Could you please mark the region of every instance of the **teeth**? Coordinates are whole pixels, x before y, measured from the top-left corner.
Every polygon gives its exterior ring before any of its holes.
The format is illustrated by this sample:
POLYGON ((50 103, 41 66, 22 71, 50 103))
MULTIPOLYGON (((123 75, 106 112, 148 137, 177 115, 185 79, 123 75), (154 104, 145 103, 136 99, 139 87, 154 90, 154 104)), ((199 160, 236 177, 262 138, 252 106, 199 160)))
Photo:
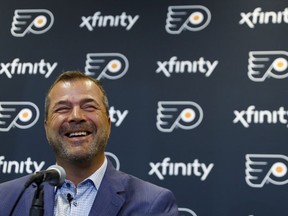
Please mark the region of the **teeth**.
POLYGON ((74 133, 70 133, 69 136, 69 137, 82 136, 86 136, 87 134, 87 132, 72 132, 74 133))

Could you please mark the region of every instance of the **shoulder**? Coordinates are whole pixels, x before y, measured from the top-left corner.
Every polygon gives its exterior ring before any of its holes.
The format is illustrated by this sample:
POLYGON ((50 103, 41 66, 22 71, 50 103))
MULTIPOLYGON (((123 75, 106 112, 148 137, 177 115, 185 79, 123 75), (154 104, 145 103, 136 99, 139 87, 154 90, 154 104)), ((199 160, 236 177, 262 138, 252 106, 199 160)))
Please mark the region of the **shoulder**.
MULTIPOLYGON (((31 176, 25 176, 16 179, 5 182, 0 184, 0 198, 1 202, 0 203, 0 207, 1 211, 10 211, 10 210, 18 197, 22 190, 24 190, 24 186, 26 182, 29 178, 31 176)), ((5 215, 7 214, 2 214, 5 215)))
POLYGON ((168 189, 138 178, 132 175, 127 174, 127 180, 128 178, 126 190, 139 195, 142 197, 145 197, 145 199, 150 200, 151 203, 156 202, 160 202, 164 201, 166 202, 170 200, 172 204, 172 202, 176 202, 173 193, 168 189))
POLYGON ((155 198, 156 195, 163 196, 161 195, 166 195, 173 196, 173 193, 169 190, 165 188, 159 186, 134 176, 121 171, 116 170, 112 165, 111 163, 108 163, 108 165, 105 176, 104 178, 109 181, 112 185, 121 185, 120 188, 122 187, 126 189, 124 190, 134 194, 138 194, 145 195, 145 196, 155 198))
POLYGON ((0 186, 0 198, 7 195, 6 192, 10 194, 13 194, 14 190, 16 192, 23 190, 21 189, 24 188, 24 184, 27 182, 30 177, 28 174, 27 176, 25 176, 15 179, 5 182, 1 183, 0 186))
POLYGON ((30 177, 30 175, 26 175, 28 176, 25 176, 18 178, 8 181, 1 183, 0 184, 0 192, 2 192, 2 190, 10 189, 13 188, 13 190, 20 188, 23 188, 25 183, 27 182, 30 177))
POLYGON ((134 176, 117 170, 113 170, 112 173, 107 173, 108 175, 110 185, 114 185, 111 187, 117 187, 121 185, 118 189, 121 188, 122 190, 117 191, 122 191, 125 198, 125 204, 127 209, 131 209, 131 212, 145 212, 150 214, 154 214, 165 213, 164 215, 168 216, 173 215, 173 216, 178 215, 178 209, 174 195, 170 190, 151 183, 147 181, 141 179, 134 176))

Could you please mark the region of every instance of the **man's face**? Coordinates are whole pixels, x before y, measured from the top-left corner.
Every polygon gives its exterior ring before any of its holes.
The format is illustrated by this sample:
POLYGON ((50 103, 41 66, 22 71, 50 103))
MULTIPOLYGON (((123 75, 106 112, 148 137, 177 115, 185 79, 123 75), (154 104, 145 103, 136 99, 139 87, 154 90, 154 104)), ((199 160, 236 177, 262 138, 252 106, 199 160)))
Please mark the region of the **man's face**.
POLYGON ((48 109, 48 115, 45 124, 46 135, 49 142, 56 154, 56 158, 72 161, 83 161, 90 160, 98 154, 104 154, 105 146, 109 138, 111 125, 110 120, 106 113, 102 98, 104 96, 96 84, 89 80, 74 80, 76 81, 60 82, 54 86, 49 95, 50 101, 50 105, 48 109))

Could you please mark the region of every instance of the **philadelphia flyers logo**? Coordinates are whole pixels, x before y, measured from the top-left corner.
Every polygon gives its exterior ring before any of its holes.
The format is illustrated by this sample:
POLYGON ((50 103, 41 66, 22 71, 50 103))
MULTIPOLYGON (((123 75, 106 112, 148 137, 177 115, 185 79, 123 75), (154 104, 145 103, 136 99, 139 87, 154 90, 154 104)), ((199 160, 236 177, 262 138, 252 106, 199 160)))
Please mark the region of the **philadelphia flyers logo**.
POLYGON ((189 130, 197 127, 201 122, 203 118, 203 113, 202 109, 197 103, 190 101, 160 101, 159 103, 158 101, 157 120, 157 128, 162 132, 171 132, 176 128, 184 129, 185 130, 189 130))
POLYGON ((283 185, 288 183, 288 174, 287 170, 288 162, 288 157, 284 155, 276 154, 246 154, 246 181, 249 186, 257 188, 261 188, 266 184, 271 183, 275 185, 283 185))
POLYGON ((282 79, 288 77, 288 52, 284 51, 251 51, 250 53, 249 51, 249 56, 248 77, 253 81, 258 82, 262 82, 271 77, 277 79, 282 79))
POLYGON ((166 20, 166 25, 165 27, 167 32, 171 34, 179 34, 185 30, 192 31, 199 31, 207 27, 210 22, 211 18, 211 14, 208 8, 205 7, 200 5, 185 5, 181 6, 172 6, 168 7, 167 19, 166 20))
POLYGON ((124 76, 126 73, 128 69, 129 65, 128 60, 123 54, 117 53, 88 53, 87 56, 86 62, 85 73, 87 75, 94 76, 99 80, 104 78, 111 79, 111 80, 118 79, 124 76))
POLYGON ((11 30, 11 34, 16 37, 24 37, 27 33, 38 34, 42 34, 46 32, 50 29, 53 24, 54 20, 54 16, 53 15, 49 10, 43 9, 18 9, 20 10, 15 10, 11 30))
POLYGON ((26 129, 32 127, 38 121, 39 117, 39 110, 37 106, 34 103, 30 102, 11 102, 3 101, 5 102, 0 102, 0 132, 6 132, 10 130, 11 128, 15 127, 21 129, 26 129))

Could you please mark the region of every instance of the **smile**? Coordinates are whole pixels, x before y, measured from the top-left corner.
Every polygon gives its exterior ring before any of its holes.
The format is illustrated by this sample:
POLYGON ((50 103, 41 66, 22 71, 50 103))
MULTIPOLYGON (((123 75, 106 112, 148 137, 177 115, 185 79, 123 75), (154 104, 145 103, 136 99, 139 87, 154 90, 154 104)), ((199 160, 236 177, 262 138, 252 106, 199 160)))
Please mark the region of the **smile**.
POLYGON ((81 137, 86 136, 92 133, 86 131, 82 131, 80 132, 75 132, 67 133, 66 136, 70 137, 68 138, 77 137, 81 137))

